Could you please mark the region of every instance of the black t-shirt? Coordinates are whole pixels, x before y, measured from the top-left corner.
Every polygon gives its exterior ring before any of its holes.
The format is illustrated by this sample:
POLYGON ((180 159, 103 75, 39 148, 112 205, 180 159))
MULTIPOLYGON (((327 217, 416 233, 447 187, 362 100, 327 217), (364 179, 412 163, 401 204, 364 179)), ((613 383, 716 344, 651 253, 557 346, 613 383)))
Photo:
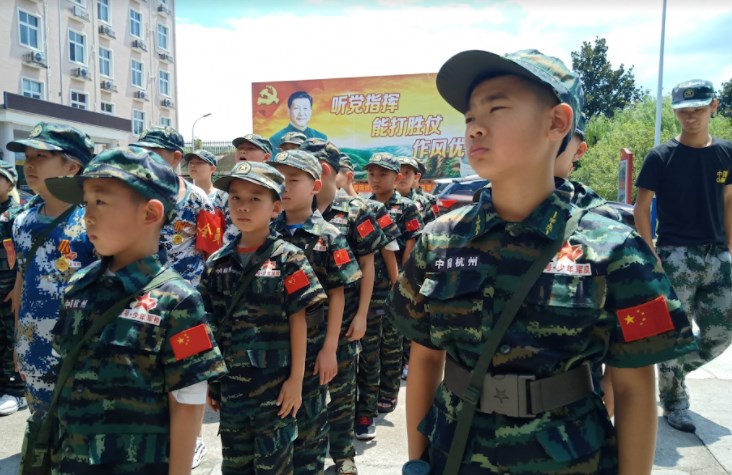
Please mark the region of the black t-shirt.
POLYGON ((682 144, 674 139, 651 150, 644 162, 635 186, 654 191, 657 197, 658 221, 659 219, 657 245, 684 246, 715 243, 720 244, 726 243, 724 228, 724 190, 726 185, 732 184, 732 142, 714 138, 710 146, 702 148, 693 148, 682 144))

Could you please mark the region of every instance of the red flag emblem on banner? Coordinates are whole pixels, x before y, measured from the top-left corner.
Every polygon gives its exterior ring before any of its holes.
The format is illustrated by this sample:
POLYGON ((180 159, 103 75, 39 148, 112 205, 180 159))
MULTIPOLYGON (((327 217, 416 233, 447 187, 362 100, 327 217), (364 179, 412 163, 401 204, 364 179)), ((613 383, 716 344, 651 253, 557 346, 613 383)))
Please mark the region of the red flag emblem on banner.
POLYGON ((334 252, 333 255, 336 266, 341 266, 351 261, 349 254, 347 249, 341 249, 334 252))
POLYGON ((666 300, 664 296, 660 296, 655 299, 644 304, 633 307, 622 309, 616 312, 625 341, 630 342, 657 335, 675 329, 667 306, 666 300))
POLYGON ((170 338, 170 343, 177 361, 181 360, 208 350, 212 348, 212 343, 209 337, 205 324, 199 324, 199 325, 181 332, 175 335, 170 338))
POLYGON ((437 204, 433 204, 432 206, 432 210, 435 215, 435 216, 439 216, 440 209, 438 205, 437 204))
POLYGON ((370 220, 367 220, 357 226, 357 230, 359 234, 362 238, 364 238, 370 235, 374 230, 374 228, 370 220))
POLYGON ((386 214, 377 220, 379 226, 383 229, 393 224, 393 220, 392 220, 390 215, 386 214))
POLYGON ((199 213, 197 220, 197 226, 196 249, 210 255, 221 247, 222 241, 222 222, 221 217, 217 214, 204 211, 199 213))
POLYGON ((406 223, 406 230, 412 232, 418 230, 420 227, 419 221, 416 219, 412 219, 406 223))
POLYGON ((288 294, 291 294, 303 288, 308 286, 310 282, 308 277, 304 270, 299 270, 286 278, 285 283, 285 288, 288 294))

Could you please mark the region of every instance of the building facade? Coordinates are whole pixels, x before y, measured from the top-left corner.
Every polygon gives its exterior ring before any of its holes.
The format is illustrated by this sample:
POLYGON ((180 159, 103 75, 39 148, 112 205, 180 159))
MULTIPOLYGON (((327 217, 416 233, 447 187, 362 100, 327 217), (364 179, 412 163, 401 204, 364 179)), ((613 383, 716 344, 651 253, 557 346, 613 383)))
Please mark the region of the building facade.
POLYGON ((100 149, 130 143, 141 130, 152 125, 169 125, 177 128, 177 97, 174 0, 1 0, 0 17, 7 19, 0 23, 0 90, 4 92, 0 109, 0 149, 5 160, 21 163, 23 156, 5 150, 6 142, 27 137, 34 124, 42 120, 67 123, 88 132, 100 149))

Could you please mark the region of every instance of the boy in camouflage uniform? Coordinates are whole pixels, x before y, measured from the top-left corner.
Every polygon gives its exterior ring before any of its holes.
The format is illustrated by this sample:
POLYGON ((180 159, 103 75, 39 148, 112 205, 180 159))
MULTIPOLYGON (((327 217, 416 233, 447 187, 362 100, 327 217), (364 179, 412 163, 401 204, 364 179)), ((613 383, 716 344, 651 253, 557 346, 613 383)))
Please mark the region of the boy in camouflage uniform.
POLYGON ((27 407, 27 403, 24 396, 25 388, 22 379, 16 369, 13 356, 15 343, 15 316, 12 309, 12 300, 8 301, 4 298, 13 290, 16 277, 16 256, 12 238, 12 220, 19 210, 19 204, 11 195, 17 184, 17 172, 14 166, 4 160, 0 160, 0 214, 0 238, 4 246, 0 249, 0 295, 4 300, 0 304, 0 416, 10 415, 27 407))
POLYGON ((336 473, 340 475, 356 474, 354 438, 356 387, 356 373, 358 342, 365 334, 368 310, 373 290, 375 272, 374 263, 374 254, 387 243, 387 239, 365 202, 359 198, 337 194, 336 176, 340 169, 340 151, 330 142, 318 138, 306 140, 300 149, 313 153, 322 165, 322 189, 316 196, 316 204, 324 219, 336 227, 346 239, 351 250, 358 260, 362 275, 361 280, 345 287, 344 291, 345 305, 337 356, 338 364, 337 374, 329 384, 330 401, 328 405, 329 435, 329 452, 334 461, 336 473))
POLYGON ((328 441, 328 419, 326 405, 327 385, 337 374, 337 353, 344 312, 344 287, 353 284, 361 278, 361 272, 344 236, 332 225, 325 221, 319 211, 312 208, 314 198, 322 187, 321 176, 322 168, 317 158, 309 152, 297 150, 278 153, 271 164, 285 175, 286 190, 283 196, 283 212, 272 224, 272 229, 282 235, 285 240, 303 249, 318 279, 328 295, 328 300, 322 305, 309 308, 307 317, 308 335, 306 371, 303 387, 303 408, 297 420, 298 432, 294 453, 295 473, 304 474, 314 474, 323 473, 328 441))
POLYGON ((636 183, 638 190, 634 212, 637 228, 649 245, 653 246, 649 208, 655 193, 658 200, 658 237, 655 250, 687 313, 700 329, 696 338, 699 351, 659 365, 659 393, 668 424, 680 431, 695 432, 695 425, 689 413, 689 397, 685 384, 686 375, 722 354, 732 341, 732 268, 730 264, 732 243, 732 142, 712 137, 709 132, 709 124, 718 106, 712 82, 696 79, 678 84, 672 91, 672 107, 681 127, 680 135, 650 151, 646 157, 636 183))
POLYGON ((301 405, 307 335, 305 310, 324 301, 326 296, 302 250, 269 233, 270 220, 281 212, 285 178, 269 165, 255 162, 241 162, 236 165, 229 175, 219 178, 214 185, 229 193, 230 210, 240 233, 209 259, 200 286, 206 307, 212 316, 212 323, 221 336, 219 340, 229 372, 220 382, 211 385, 211 407, 220 411, 223 457, 222 474, 293 473, 293 446, 297 433, 295 417, 301 405), (244 298, 233 301, 243 278, 249 280, 244 298))
POLYGON ((433 196, 422 192, 419 186, 420 168, 420 164, 415 158, 404 156, 397 157, 400 164, 400 174, 401 178, 396 182, 395 188, 400 195, 414 202, 418 209, 425 225, 434 220, 439 214, 436 209, 436 201, 432 201, 433 196))
POLYGON ((232 143, 236 149, 236 161, 267 162, 271 157, 273 151, 271 143, 265 138, 256 134, 249 134, 235 138, 232 143))
POLYGON ((61 475, 189 473, 195 442, 195 429, 200 420, 207 392, 207 380, 223 375, 226 370, 223 359, 205 319, 205 311, 199 293, 179 275, 164 268, 164 252, 159 251, 161 227, 174 215, 179 179, 161 156, 138 147, 104 150, 91 162, 81 176, 48 179, 46 184, 57 199, 86 206, 85 220, 90 238, 102 259, 75 274, 65 292, 60 318, 53 332, 53 347, 63 360, 77 346, 96 318, 115 305, 129 301, 126 309, 83 344, 70 374, 63 384, 54 416, 54 439, 51 444, 52 473, 61 475), (157 287, 148 288, 154 278, 164 279, 157 287), (165 280, 166 271, 172 273, 172 280, 165 280))
POLYGON ((480 355, 505 304, 520 285, 526 271, 551 241, 563 240, 565 221, 580 218, 577 228, 535 282, 499 345, 486 378, 461 461, 461 473, 651 474, 657 421, 654 392, 654 363, 684 354, 694 348, 690 326, 663 270, 642 238, 625 225, 571 205, 571 183, 558 190, 553 179, 555 160, 577 127, 579 78, 558 60, 529 49, 503 56, 481 51, 467 51, 450 58, 437 75, 437 88, 445 100, 466 116, 466 148, 471 166, 493 185, 482 192, 479 202, 436 219, 421 236, 389 300, 389 318, 412 342, 409 377, 407 381, 407 420, 410 458, 428 457, 435 473, 443 473, 465 394, 461 388, 480 355), (614 429, 598 394, 593 389, 597 374, 587 368, 611 364, 617 404, 614 429), (502 382, 515 383, 516 393, 501 389, 502 382))
POLYGON ((294 150, 300 148, 307 138, 302 132, 287 132, 282 138, 282 140, 279 146, 279 150, 282 151, 294 150))
POLYGON ((28 139, 9 142, 6 148, 15 152, 25 152, 24 174, 28 184, 40 196, 17 215, 13 223, 13 241, 17 255, 18 272, 14 289, 14 303, 19 302, 16 339, 16 350, 20 373, 25 380, 27 401, 31 412, 45 408, 50 404, 56 377, 58 359, 51 348, 51 332, 58 318, 62 294, 71 276, 97 258, 86 234, 83 207, 73 207, 50 194, 45 183, 45 178, 78 174, 92 158, 94 144, 87 134, 66 125, 41 122, 34 127, 28 139), (56 222, 31 259, 29 254, 35 240, 40 238, 56 222))
MULTIPOLYGON (((396 251, 397 262, 400 269, 409 255, 422 228, 423 224, 418 208, 414 202, 403 197, 395 190, 396 184, 400 179, 401 164, 397 158, 387 153, 378 153, 373 155, 367 164, 368 182, 373 192, 370 197, 384 204, 392 221, 397 224, 401 235, 396 239, 400 249, 396 251)), ((383 320, 380 347, 380 369, 377 409, 379 413, 390 413, 396 408, 402 370, 403 348, 402 342, 403 338, 389 320, 383 320)), ((383 315, 386 296, 389 288, 382 283, 374 293, 374 304, 376 315, 383 315)))

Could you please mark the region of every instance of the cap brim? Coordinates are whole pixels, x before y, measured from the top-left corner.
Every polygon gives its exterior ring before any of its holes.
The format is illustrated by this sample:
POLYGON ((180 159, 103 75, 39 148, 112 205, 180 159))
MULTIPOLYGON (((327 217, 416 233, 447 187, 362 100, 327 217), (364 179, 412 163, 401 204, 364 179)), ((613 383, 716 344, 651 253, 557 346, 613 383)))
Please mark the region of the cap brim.
POLYGON ((139 142, 132 143, 128 145, 133 146, 147 148, 168 149, 168 148, 157 143, 153 142, 137 141, 139 142))
POLYGON ((17 183, 17 177, 12 176, 11 173, 4 169, 0 168, 0 174, 4 177, 14 185, 18 184, 17 183))
POLYGON ((83 190, 82 183, 83 177, 79 176, 70 176, 68 177, 63 177, 49 178, 45 180, 46 186, 49 192, 58 199, 64 202, 74 204, 81 204, 83 201, 83 190))
POLYGON ((702 99, 684 101, 680 103, 676 104, 672 104, 672 109, 674 110, 679 109, 690 108, 705 107, 711 104, 714 98, 709 98, 709 99, 700 100, 702 99))
POLYGON ((26 147, 30 147, 38 150, 57 151, 63 151, 63 148, 48 143, 40 140, 34 139, 23 139, 25 140, 10 141, 6 146, 7 149, 14 152, 24 152, 26 147))
POLYGON ((193 153, 185 153, 187 154, 183 155, 183 160, 187 162, 194 158, 197 158, 201 160, 210 165, 215 165, 213 166, 217 165, 210 162, 210 161, 205 158, 204 158, 197 154, 193 153))
POLYGON ((468 111, 469 95, 473 88, 479 80, 486 79, 502 75, 515 75, 543 83, 541 79, 520 65, 502 56, 490 52, 478 50, 460 52, 448 60, 441 68, 437 75, 436 84, 438 91, 448 104, 462 113, 468 111))
POLYGON ((213 186, 218 189, 224 191, 228 193, 229 188, 231 184, 234 180, 240 180, 247 181, 254 184, 261 186, 272 191, 276 194, 281 198, 280 192, 264 182, 248 176, 246 177, 236 176, 224 176, 219 178, 213 182, 213 186))
POLYGON ((401 170, 394 170, 393 168, 377 163, 367 163, 364 167, 365 170, 368 170, 369 167, 375 166, 386 170, 391 172, 400 173, 401 170))
POLYGON ((253 145, 264 152, 265 153, 271 153, 264 148, 260 145, 255 142, 254 142, 243 137, 238 137, 231 142, 235 146, 233 147, 238 147, 240 145, 245 142, 249 143, 253 145))

